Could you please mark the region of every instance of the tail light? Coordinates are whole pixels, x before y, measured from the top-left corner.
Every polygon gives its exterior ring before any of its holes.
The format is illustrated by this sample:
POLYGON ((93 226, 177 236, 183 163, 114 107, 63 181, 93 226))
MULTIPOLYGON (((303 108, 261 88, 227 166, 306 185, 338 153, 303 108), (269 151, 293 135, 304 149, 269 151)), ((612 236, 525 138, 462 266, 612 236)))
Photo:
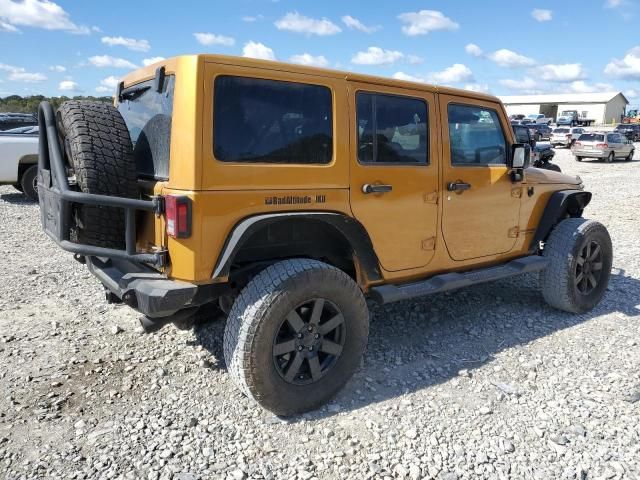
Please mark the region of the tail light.
POLYGON ((192 220, 191 201, 189 197, 169 195, 164 197, 165 205, 166 227, 167 234, 174 238, 188 238, 191 234, 191 224, 192 220))
POLYGON ((602 144, 598 144, 597 143, 596 148, 609 148, 609 145, 606 143, 600 143, 602 144))
POLYGON ((577 142, 573 145, 577 147, 582 146, 581 142, 577 142))

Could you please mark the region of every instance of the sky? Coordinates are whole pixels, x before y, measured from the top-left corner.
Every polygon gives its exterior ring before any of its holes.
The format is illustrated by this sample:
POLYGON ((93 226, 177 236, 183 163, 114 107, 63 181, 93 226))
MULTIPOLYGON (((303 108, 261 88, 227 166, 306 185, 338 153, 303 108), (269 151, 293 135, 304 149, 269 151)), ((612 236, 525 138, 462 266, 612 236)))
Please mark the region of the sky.
POLYGON ((112 0, 108 2, 59 0, 0 0, 0 95, 112 95, 120 77, 134 68, 179 54, 214 53, 284 61, 464 88, 498 95, 623 91, 633 105, 640 104, 640 41, 639 36, 640 0, 568 0, 564 1, 462 0, 405 0, 394 2, 318 0, 194 0, 163 2, 144 0, 112 0))

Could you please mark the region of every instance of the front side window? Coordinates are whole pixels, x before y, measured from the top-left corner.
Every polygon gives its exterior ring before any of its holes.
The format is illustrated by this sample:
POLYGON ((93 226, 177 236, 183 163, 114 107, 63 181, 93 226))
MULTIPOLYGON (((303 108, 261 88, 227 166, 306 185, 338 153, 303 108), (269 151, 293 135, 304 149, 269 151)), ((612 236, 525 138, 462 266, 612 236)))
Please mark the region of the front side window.
POLYGON ((333 155, 332 93, 328 87, 290 82, 231 76, 218 76, 214 85, 214 152, 216 159, 225 162, 263 163, 278 164, 326 164, 331 162, 333 155))
POLYGON ((451 158, 452 165, 469 166, 505 165, 507 160, 506 139, 497 112, 491 109, 484 107, 450 104, 448 108, 448 112, 451 158))
POLYGON ((154 80, 146 81, 134 86, 128 94, 126 88, 117 108, 125 120, 133 145, 133 153, 138 173, 142 177, 163 180, 169 179, 169 167, 171 128, 175 79, 175 75, 169 75, 165 79, 160 93, 153 88, 154 80))
POLYGON ((358 158, 361 163, 370 164, 394 164, 425 165, 429 163, 428 154, 428 120, 427 105, 424 100, 408 97, 363 92, 359 92, 356 97, 357 111, 358 141, 358 158))

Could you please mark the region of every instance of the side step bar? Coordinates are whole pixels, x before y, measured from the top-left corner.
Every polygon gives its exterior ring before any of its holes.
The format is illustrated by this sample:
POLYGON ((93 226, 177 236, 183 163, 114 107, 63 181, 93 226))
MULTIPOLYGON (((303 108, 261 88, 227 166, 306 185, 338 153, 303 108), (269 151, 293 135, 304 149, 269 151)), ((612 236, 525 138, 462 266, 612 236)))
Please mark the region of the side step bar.
POLYGON ((381 304, 386 304, 456 289, 472 285, 501 279, 521 274, 544 270, 548 264, 548 259, 535 255, 517 259, 502 265, 458 273, 448 273, 435 276, 423 281, 399 285, 384 285, 371 288, 371 294, 374 300, 381 304))

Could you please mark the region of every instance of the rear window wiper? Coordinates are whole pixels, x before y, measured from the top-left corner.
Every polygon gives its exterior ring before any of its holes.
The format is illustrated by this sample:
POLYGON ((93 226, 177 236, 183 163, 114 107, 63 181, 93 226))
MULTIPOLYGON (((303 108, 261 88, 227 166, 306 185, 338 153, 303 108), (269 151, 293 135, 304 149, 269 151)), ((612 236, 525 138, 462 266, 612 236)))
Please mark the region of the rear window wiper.
POLYGON ((130 87, 126 89, 122 90, 119 96, 119 100, 132 100, 136 98, 151 88, 148 84, 147 86, 138 86, 130 87))

